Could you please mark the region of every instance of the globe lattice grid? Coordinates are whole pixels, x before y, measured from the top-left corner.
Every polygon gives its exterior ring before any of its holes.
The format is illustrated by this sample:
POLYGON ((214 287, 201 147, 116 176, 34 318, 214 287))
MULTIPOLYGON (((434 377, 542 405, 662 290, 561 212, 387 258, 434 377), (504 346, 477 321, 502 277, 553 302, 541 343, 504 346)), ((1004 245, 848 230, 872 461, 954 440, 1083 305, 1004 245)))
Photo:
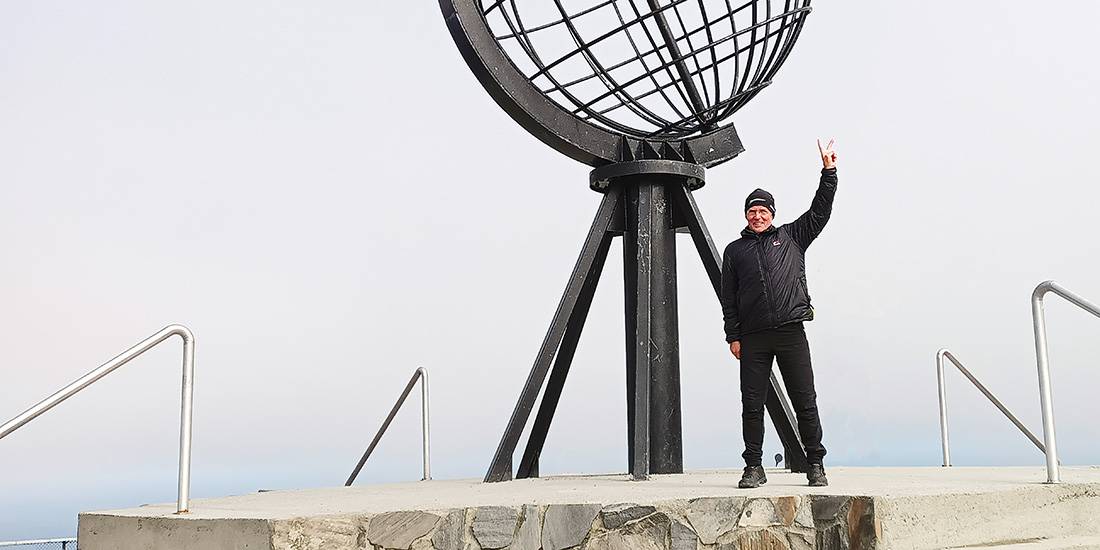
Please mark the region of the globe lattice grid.
POLYGON ((747 2, 728 0, 477 0, 485 22, 508 59, 542 93, 574 116, 617 133, 644 139, 679 139, 712 132, 764 87, 786 59, 809 12, 810 0, 754 0, 747 2))

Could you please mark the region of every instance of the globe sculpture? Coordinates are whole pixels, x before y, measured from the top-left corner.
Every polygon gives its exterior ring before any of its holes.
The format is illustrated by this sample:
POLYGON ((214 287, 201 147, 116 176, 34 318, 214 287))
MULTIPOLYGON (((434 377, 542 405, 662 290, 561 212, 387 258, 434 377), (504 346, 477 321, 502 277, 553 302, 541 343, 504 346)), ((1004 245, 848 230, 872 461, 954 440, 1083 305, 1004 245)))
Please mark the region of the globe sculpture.
MULTIPOLYGON (((469 67, 497 104, 530 133, 558 151, 593 167, 588 184, 604 196, 567 287, 485 478, 486 482, 538 476, 539 460, 613 237, 623 236, 624 254, 628 465, 634 479, 645 479, 651 473, 682 473, 679 355, 676 289, 675 233, 689 232, 716 292, 720 293, 720 258, 692 195, 705 183, 705 168, 725 162, 745 150, 730 118, 768 85, 788 57, 810 12, 810 0, 439 0, 448 28, 469 67), (513 472, 513 455, 537 402, 538 408, 518 469, 513 472)), ((798 472, 805 467, 805 454, 799 442, 791 408, 774 376, 766 407, 783 444, 788 467, 798 472)))

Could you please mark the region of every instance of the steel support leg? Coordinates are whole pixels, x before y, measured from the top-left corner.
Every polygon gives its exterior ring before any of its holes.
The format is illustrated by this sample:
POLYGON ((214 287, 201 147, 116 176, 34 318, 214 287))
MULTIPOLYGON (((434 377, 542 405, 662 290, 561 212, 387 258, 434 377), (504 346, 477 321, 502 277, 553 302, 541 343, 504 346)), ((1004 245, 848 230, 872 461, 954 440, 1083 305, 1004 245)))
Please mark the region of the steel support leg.
MULTIPOLYGON (((484 482, 494 482, 512 479, 513 454, 539 394, 544 384, 552 362, 559 353, 569 322, 580 302, 587 279, 593 275, 593 269, 602 248, 607 246, 608 233, 616 211, 619 207, 620 189, 612 187, 605 195, 590 230, 566 288, 519 399, 492 460, 484 482)), ((568 364, 563 364, 564 369, 568 369, 568 364)))
POLYGON ((793 411, 779 381, 773 372, 771 376, 771 384, 768 389, 765 404, 765 408, 771 419, 784 450, 784 457, 785 467, 794 473, 803 473, 807 471, 808 463, 797 429, 797 422, 793 411))
POLYGON ((567 322, 567 327, 554 362, 541 403, 516 475, 519 479, 539 476, 539 460, 569 369, 595 293, 599 278, 604 266, 613 236, 612 232, 605 232, 581 290, 577 303, 567 322))
POLYGON ((676 282, 675 231, 671 223, 671 205, 668 188, 674 185, 651 179, 629 183, 625 198, 624 266, 626 310, 629 459, 633 478, 644 479, 651 473, 683 473, 676 282))

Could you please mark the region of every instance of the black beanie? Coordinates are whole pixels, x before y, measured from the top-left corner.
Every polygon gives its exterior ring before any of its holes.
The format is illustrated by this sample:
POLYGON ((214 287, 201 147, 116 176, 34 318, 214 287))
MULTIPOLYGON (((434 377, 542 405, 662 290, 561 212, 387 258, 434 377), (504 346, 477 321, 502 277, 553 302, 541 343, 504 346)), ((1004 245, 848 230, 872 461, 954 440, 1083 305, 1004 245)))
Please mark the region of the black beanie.
POLYGON ((750 193, 751 194, 746 198, 745 205, 745 209, 746 213, 752 206, 766 206, 774 217, 775 212, 774 199, 771 193, 759 188, 750 193))

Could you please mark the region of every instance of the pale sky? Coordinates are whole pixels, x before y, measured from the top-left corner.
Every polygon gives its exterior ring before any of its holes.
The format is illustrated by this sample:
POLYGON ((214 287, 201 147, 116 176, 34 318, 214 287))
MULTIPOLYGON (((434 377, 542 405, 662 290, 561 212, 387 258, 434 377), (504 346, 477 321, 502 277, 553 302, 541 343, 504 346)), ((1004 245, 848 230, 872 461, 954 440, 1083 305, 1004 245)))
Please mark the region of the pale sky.
MULTIPOLYGON (((458 55, 435 2, 0 2, 0 256, 0 423, 169 323, 187 324, 197 336, 192 496, 197 498, 342 483, 414 369, 422 364, 432 375, 433 474, 438 478, 482 477, 530 368, 600 198, 587 187, 588 168, 551 150, 512 122, 483 91, 458 55)), ((808 254, 808 278, 818 319, 808 324, 829 465, 939 465, 934 354, 947 345, 1038 434, 1040 424, 1029 296, 1036 284, 1048 278, 1100 302, 1095 218, 1100 76, 1094 25, 1100 4, 1081 0, 1042 10, 1023 2, 941 2, 817 2, 799 42, 773 84, 734 118, 748 151, 709 173, 696 198, 719 247, 738 235, 744 196, 758 186, 775 193, 780 224, 807 209, 818 178, 817 137, 838 139, 840 185, 832 220, 808 254)), ((174 340, 129 365, 0 442, 0 540, 74 534, 76 512, 176 500, 180 351, 174 340)), ((542 459, 542 472, 620 472, 626 469, 621 250, 615 243, 542 459)), ((723 340, 720 309, 687 237, 680 237, 680 319, 685 465, 689 468, 740 468, 741 441, 736 368, 723 340)), ((1100 321, 1053 297, 1047 305, 1060 452, 1065 464, 1100 463, 1097 400, 1100 321)), ((1042 455, 954 371, 948 376, 954 460, 957 465, 1042 465, 1042 455)), ((415 400, 401 413, 358 482, 419 480, 419 417, 415 400)), ((770 435, 764 453, 780 450, 770 435)))

